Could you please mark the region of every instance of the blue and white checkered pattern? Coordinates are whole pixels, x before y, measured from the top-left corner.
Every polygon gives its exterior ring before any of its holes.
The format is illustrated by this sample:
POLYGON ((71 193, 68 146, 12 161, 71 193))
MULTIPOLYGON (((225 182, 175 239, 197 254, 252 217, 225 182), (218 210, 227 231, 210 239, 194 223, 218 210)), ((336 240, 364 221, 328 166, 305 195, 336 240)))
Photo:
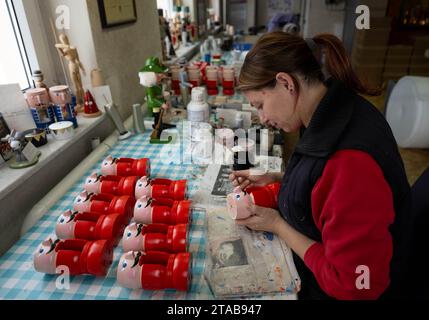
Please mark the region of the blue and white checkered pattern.
MULTIPOLYGON (((48 213, 12 248, 0 259, 0 299, 61 300, 167 300, 190 300, 213 299, 213 296, 204 278, 203 272, 204 267, 206 238, 205 213, 193 211, 193 223, 190 233, 190 241, 189 250, 193 255, 192 283, 189 293, 183 293, 169 290, 156 292, 140 290, 131 290, 120 287, 116 281, 116 273, 119 260, 123 252, 121 242, 115 250, 113 263, 106 278, 97 278, 90 276, 80 276, 70 277, 70 290, 60 290, 56 288, 57 277, 37 273, 33 266, 33 255, 43 241, 49 238, 55 239, 55 227, 58 217, 65 211, 71 209, 75 198, 82 190, 85 178, 95 171, 100 172, 101 161, 89 171, 76 184, 48 213)), ((185 165, 180 163, 182 147, 178 144, 164 146, 149 144, 149 134, 145 133, 119 143, 105 156, 111 155, 118 158, 150 158, 152 166, 152 178, 187 179, 189 183, 190 200, 205 172, 204 168, 193 165, 185 165)))

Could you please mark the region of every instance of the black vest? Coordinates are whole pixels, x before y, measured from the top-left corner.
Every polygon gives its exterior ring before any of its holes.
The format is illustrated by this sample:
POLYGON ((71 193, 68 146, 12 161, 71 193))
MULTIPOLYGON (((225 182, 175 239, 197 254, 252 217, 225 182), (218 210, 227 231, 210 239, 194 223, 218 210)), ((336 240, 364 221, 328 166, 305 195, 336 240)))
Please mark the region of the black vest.
MULTIPOLYGON (((393 239, 393 255, 390 274, 392 284, 382 297, 390 298, 397 296, 402 281, 401 276, 405 267, 401 257, 405 247, 401 232, 406 222, 404 218, 410 208, 409 198, 410 188, 399 151, 391 130, 383 115, 370 103, 353 91, 348 89, 339 81, 331 79, 327 81, 328 91, 315 112, 308 128, 301 132, 301 138, 289 161, 283 181, 279 197, 279 207, 282 214, 289 224, 298 231, 317 242, 321 242, 321 233, 316 226, 313 218, 311 204, 311 193, 316 183, 322 175, 327 162, 334 153, 341 150, 359 150, 367 153, 378 163, 393 193, 395 212, 395 221, 390 229, 393 239)), ((302 291, 299 299, 330 299, 319 286, 313 274, 299 257, 295 255, 294 260, 302 281, 302 291)))

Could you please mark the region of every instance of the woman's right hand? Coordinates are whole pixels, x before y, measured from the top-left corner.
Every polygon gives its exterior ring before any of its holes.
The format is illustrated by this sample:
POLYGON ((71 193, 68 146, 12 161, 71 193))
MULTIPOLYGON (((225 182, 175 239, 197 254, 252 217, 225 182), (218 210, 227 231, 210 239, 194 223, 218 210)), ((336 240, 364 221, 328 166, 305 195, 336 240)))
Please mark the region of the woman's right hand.
POLYGON ((279 174, 266 173, 260 170, 255 170, 249 169, 251 170, 239 171, 235 171, 230 175, 230 179, 234 187, 240 187, 243 191, 249 187, 262 187, 274 183, 279 182, 280 178, 279 174))

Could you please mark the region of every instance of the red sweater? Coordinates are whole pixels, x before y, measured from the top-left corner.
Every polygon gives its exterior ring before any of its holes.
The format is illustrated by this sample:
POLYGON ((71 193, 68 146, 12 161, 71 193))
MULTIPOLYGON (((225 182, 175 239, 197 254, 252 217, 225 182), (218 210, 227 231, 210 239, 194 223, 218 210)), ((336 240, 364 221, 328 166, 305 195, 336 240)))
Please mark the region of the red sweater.
POLYGON ((371 156, 363 152, 352 150, 346 150, 335 153, 327 163, 322 176, 315 186, 312 192, 312 208, 314 220, 322 235, 322 243, 316 243, 305 254, 304 262, 314 274, 321 288, 329 295, 337 299, 347 300, 354 299, 376 299, 388 288, 390 281, 390 264, 393 248, 392 238, 388 228, 393 222, 395 217, 392 191, 384 177, 383 172, 371 156), (370 289, 359 290, 356 285, 356 281, 363 272, 356 269, 360 266, 367 266, 369 270, 370 289))

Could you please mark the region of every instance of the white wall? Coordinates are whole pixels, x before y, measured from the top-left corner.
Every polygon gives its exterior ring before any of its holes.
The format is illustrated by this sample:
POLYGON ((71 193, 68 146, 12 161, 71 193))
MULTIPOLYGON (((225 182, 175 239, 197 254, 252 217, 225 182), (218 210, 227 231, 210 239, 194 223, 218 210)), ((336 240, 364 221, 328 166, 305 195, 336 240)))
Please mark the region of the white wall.
MULTIPOLYGON (((46 41, 47 55, 53 70, 53 82, 49 78, 47 83, 62 84, 66 83, 70 85, 70 81, 65 81, 65 73, 68 77, 67 64, 65 60, 61 65, 61 60, 55 47, 55 42, 50 20, 56 21, 56 8, 60 5, 69 6, 71 22, 70 29, 65 31, 72 45, 77 47, 81 61, 86 70, 86 75, 82 75, 82 81, 85 89, 91 89, 91 81, 90 76, 91 70, 98 68, 102 70, 108 84, 111 88, 113 99, 120 108, 121 114, 124 118, 131 114, 131 106, 135 103, 143 103, 145 92, 139 83, 138 72, 149 56, 156 56, 161 57, 161 43, 156 0, 136 1, 138 21, 136 23, 107 29, 102 29, 97 0, 24 0, 24 4, 28 2, 40 11, 39 23, 43 26, 40 29, 43 34, 38 33, 39 41, 46 41)), ((37 18, 32 22, 37 24, 37 18)))
MULTIPOLYGON (((182 5, 184 6, 188 6, 190 9, 190 14, 192 22, 197 20, 197 9, 196 11, 197 5, 197 1, 195 0, 182 0, 182 5)), ((184 10, 184 8, 181 9, 184 10)))
POLYGON ((157 8, 159 9, 163 9, 164 11, 164 18, 166 14, 167 11, 168 18, 171 18, 173 15, 173 1, 171 0, 157 0, 157 8))
MULTIPOLYGON (((209 5, 209 7, 213 8, 215 13, 215 15, 220 16, 221 12, 221 8, 222 2, 221 0, 210 0, 209 5)), ((223 21, 223 17, 220 18, 222 18, 221 21, 223 21)))
MULTIPOLYGON (((82 73, 82 81, 84 88, 89 88, 91 84, 90 75, 91 70, 98 67, 95 52, 94 41, 93 41, 88 12, 86 4, 86 0, 38 0, 46 33, 52 56, 56 64, 56 68, 58 75, 57 77, 60 81, 63 77, 60 75, 64 74, 63 67, 65 68, 68 79, 69 77, 67 62, 63 59, 63 66, 61 66, 61 61, 54 45, 54 35, 50 23, 51 19, 54 23, 57 17, 56 10, 58 6, 65 5, 69 7, 70 11, 70 30, 57 30, 57 34, 64 33, 68 36, 71 45, 77 47, 80 59, 86 71, 86 75, 82 73)), ((67 83, 72 86, 70 78, 67 83)))
POLYGON ((140 86, 138 74, 139 70, 143 67, 147 58, 153 56, 162 57, 161 40, 156 0, 152 0, 136 1, 138 21, 136 23, 103 30, 101 26, 100 17, 97 0, 86 0, 88 7, 89 17, 91 26, 98 66, 103 72, 106 78, 106 82, 110 85, 115 102, 121 107, 121 113, 124 118, 132 113, 132 105, 136 103, 143 103, 145 95, 144 87, 140 86))
MULTIPOLYGON (((272 17, 273 16, 269 14, 268 9, 268 1, 257 1, 257 25, 264 25, 268 27, 269 21, 270 21, 272 17)), ((292 12, 297 14, 300 13, 300 9, 302 0, 291 0, 291 8, 292 12)), ((322 0, 318 0, 316 1, 320 1, 322 0)))
POLYGON ((304 26, 304 38, 312 37, 319 33, 332 33, 342 39, 344 23, 345 15, 345 11, 335 11, 329 10, 325 4, 325 1, 319 0, 307 0, 306 17, 306 23, 304 26))

